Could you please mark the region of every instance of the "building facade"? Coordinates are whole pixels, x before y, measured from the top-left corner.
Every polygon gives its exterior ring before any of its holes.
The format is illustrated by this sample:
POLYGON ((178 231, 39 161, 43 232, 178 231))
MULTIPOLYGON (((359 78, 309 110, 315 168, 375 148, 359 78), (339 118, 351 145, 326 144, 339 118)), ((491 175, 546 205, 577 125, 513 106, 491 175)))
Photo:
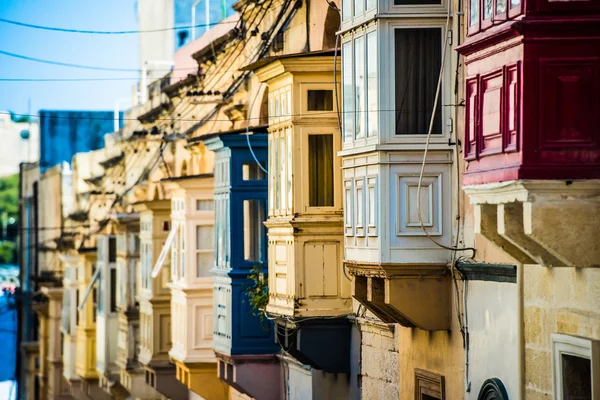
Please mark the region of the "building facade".
MULTIPOLYGON (((597 399, 600 395, 599 260, 600 204, 598 143, 600 136, 600 8, 596 2, 407 0, 297 1, 249 2, 241 0, 225 11, 223 22, 200 32, 172 55, 173 71, 151 74, 141 102, 126 112, 126 125, 104 137, 103 149, 76 153, 69 167, 58 164, 41 171, 37 164, 21 165, 22 279, 23 291, 21 361, 22 398, 35 399, 349 399, 597 399)), ((171 42, 173 32, 159 36, 171 42)))

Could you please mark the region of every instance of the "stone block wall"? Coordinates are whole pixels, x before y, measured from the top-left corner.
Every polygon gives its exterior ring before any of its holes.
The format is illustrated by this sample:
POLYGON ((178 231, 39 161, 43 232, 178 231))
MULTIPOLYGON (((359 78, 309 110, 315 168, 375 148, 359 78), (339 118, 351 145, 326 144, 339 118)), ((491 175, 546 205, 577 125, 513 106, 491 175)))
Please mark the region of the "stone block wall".
POLYGON ((592 339, 600 339, 600 269, 592 268, 549 268, 537 265, 526 265, 524 269, 524 319, 525 353, 525 377, 526 399, 541 400, 552 400, 552 356, 551 333, 559 333, 580 336, 592 339))
POLYGON ((396 337, 396 330, 393 325, 387 325, 374 318, 363 318, 358 320, 362 341, 360 352, 361 367, 359 384, 363 400, 395 399, 399 399, 399 364, 398 341, 396 337))

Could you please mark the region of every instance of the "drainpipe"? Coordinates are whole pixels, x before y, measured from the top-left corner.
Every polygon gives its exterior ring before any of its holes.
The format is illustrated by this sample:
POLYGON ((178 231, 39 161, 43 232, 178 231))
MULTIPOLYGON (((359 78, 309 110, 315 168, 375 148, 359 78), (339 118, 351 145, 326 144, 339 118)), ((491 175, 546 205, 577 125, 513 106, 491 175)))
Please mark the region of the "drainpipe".
MULTIPOLYGON (((201 0, 195 0, 191 8, 192 27, 191 30, 191 41, 195 40, 196 15, 196 8, 201 0)), ((209 31, 210 17, 210 0, 205 0, 205 31, 209 31)))
POLYGON ((115 100, 114 107, 114 116, 113 114, 114 121, 113 132, 115 132, 119 131, 120 127, 120 105, 127 102, 131 101, 131 99, 129 98, 118 98, 115 100))
POLYGON ((524 264, 517 264, 517 337, 518 341, 517 345, 518 353, 518 400, 525 400, 525 349, 524 326, 524 264))
POLYGON ((161 65, 174 66, 174 62, 169 60, 146 60, 142 66, 141 87, 141 102, 142 104, 146 102, 148 97, 147 88, 148 82, 147 84, 148 65, 161 65))

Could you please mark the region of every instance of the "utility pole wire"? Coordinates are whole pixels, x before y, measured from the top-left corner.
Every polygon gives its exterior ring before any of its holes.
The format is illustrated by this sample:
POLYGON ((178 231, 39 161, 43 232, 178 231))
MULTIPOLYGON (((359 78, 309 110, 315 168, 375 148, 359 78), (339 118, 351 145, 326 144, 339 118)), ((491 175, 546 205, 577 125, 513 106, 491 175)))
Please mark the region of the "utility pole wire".
POLYGON ((131 30, 113 31, 91 30, 72 29, 39 25, 26 23, 0 18, 0 22, 33 29, 60 32, 85 34, 108 35, 114 35, 137 34, 150 33, 184 29, 188 29, 202 27, 209 27, 224 24, 233 24, 238 22, 236 21, 223 21, 216 23, 181 26, 144 30, 131 30))

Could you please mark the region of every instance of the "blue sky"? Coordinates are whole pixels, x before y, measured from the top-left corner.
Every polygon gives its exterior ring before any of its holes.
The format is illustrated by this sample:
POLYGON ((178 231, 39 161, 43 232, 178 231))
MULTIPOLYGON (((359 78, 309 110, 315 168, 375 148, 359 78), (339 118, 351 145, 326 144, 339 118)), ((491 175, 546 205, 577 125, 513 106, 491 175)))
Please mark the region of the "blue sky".
MULTIPOLYGON (((16 59, 0 54, 0 78, 132 78, 126 81, 64 82, 0 82, 0 110, 8 110, 18 113, 27 113, 27 102, 30 97, 32 113, 36 113, 40 109, 113 110, 116 98, 131 97, 132 86, 136 84, 138 74, 134 72, 95 71, 43 64, 36 62, 16 59)), ((139 68, 138 35, 94 35, 43 31, 29 28, 15 26, 0 22, 0 50, 37 58, 70 63, 116 68, 139 68)), ((95 30, 136 30, 137 26, 135 0, 104 0, 100 1, 62 0, 0 0, 0 18, 33 24, 65 28, 95 30)))

